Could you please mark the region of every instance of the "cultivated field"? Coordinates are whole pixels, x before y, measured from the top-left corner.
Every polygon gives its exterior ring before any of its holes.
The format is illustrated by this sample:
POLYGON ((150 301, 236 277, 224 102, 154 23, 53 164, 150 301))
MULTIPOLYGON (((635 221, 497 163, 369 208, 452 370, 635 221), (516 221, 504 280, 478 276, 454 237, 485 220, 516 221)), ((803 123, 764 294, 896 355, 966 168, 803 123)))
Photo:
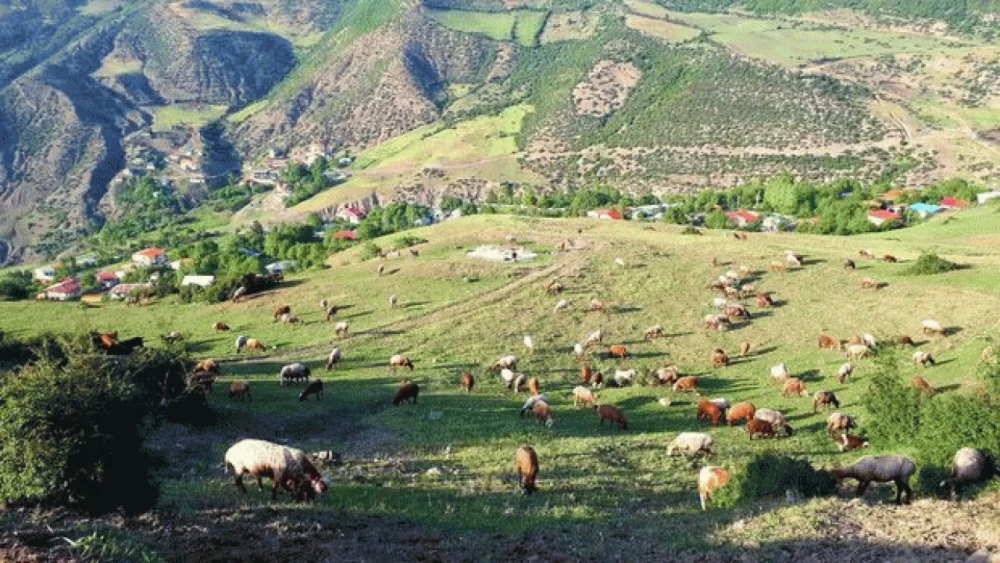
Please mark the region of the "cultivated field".
MULTIPOLYGON (((860 360, 854 379, 841 386, 832 376, 844 358, 816 347, 816 335, 909 334, 938 359, 937 367, 917 370, 904 357, 903 376, 919 373, 943 394, 975 392, 975 368, 981 348, 999 335, 1000 251, 996 209, 984 208, 908 230, 853 238, 753 234, 743 243, 716 231, 693 237, 666 225, 475 216, 412 232, 426 240, 420 256, 386 261, 387 275, 376 276, 376 262, 361 262, 352 251, 332 258, 329 269, 292 276, 284 287, 239 304, 126 306, 112 303, 93 310, 52 303, 0 303, 0 330, 22 336, 48 331, 120 330, 124 337, 141 335, 158 347, 160 334, 179 329, 193 357, 223 359, 224 382, 209 399, 223 416, 217 425, 200 431, 172 425, 158 431, 153 447, 168 458, 160 510, 138 523, 109 523, 151 544, 168 559, 182 559, 196 551, 203 558, 301 556, 305 558, 500 559, 705 557, 774 559, 790 553, 827 559, 955 560, 979 549, 1000 550, 1000 514, 989 490, 977 501, 957 505, 926 499, 907 507, 884 506, 890 488, 879 488, 864 502, 825 498, 802 504, 767 503, 748 511, 699 510, 693 482, 702 461, 666 457, 666 445, 681 430, 711 431, 718 447, 712 463, 728 466, 756 451, 774 451, 829 465, 858 457, 840 453, 824 433, 826 413, 813 414, 809 398, 785 398, 769 380, 769 367, 782 361, 813 390, 832 389, 864 430, 866 414, 859 403, 873 364, 860 360), (644 370, 675 362, 685 375, 698 375, 703 394, 782 410, 798 433, 788 439, 750 442, 740 427, 709 428, 695 421, 694 396, 675 395, 663 387, 637 386, 599 391, 600 402, 619 405, 630 421, 628 433, 600 425, 594 411, 573 408, 570 392, 578 380, 579 362, 571 356, 571 346, 599 327, 609 334, 606 343, 627 345, 631 357, 615 362, 596 353, 592 364, 606 373, 617 367, 644 370), (224 450, 242 436, 285 442, 313 451, 334 450, 344 463, 322 469, 334 479, 333 488, 315 504, 271 503, 263 493, 240 494, 219 468, 224 450), (750 324, 720 335, 700 327, 714 294, 706 286, 728 268, 743 264, 759 272, 758 288, 774 292, 778 307, 754 312, 750 324), (538 378, 555 411, 555 426, 547 429, 516 413, 526 395, 514 395, 484 368, 506 352, 522 356, 521 371, 538 378), (472 262, 464 254, 483 243, 502 244, 508 234, 542 254, 538 262, 512 266, 472 262), (305 361, 327 385, 323 400, 298 403, 298 389, 279 386, 277 370, 291 361, 305 361), (541 461, 540 495, 517 495, 512 473, 513 451, 522 444, 533 444, 541 461), (927 249, 972 268, 925 278, 906 277, 900 271, 927 249), (351 324, 351 336, 338 340, 320 314, 319 299, 350 306, 337 315, 351 324), (719 345, 735 356, 742 341, 751 342, 751 355, 722 370, 709 367, 708 352, 719 345), (861 261, 857 272, 845 272, 840 263, 863 248, 900 257, 903 264, 861 261), (389 401, 396 386, 406 378, 421 384, 418 405, 393 407, 389 401), (238 333, 256 337, 275 348, 259 356, 237 355, 231 343, 238 333), (766 270, 787 248, 805 255, 805 267, 778 275, 766 270), (251 382, 253 402, 228 401, 223 390, 233 378, 251 382), (923 318, 934 318, 957 330, 952 337, 927 338, 919 332, 923 318), (303 327, 272 322, 271 310, 286 303, 306 321, 303 327), (390 373, 386 362, 394 353, 404 353, 416 363, 415 372, 390 373), (336 372, 324 372, 321 361, 335 344, 346 358, 336 372), (475 373, 477 386, 469 396, 457 388, 460 369, 475 373), (668 337, 644 342, 642 332, 654 324, 663 324, 668 337), (568 288, 561 297, 547 296, 542 285, 556 278, 568 288), (870 275, 887 284, 876 293, 860 290, 860 280, 870 275), (611 304, 607 313, 585 311, 592 297, 611 304), (569 238, 585 249, 556 253, 554 245, 569 238), (219 335, 209 329, 214 321, 227 321, 235 331, 219 335), (537 352, 529 355, 520 342, 526 333, 536 338, 537 352), (570 310, 552 313, 559 298, 570 300, 570 310), (399 294, 400 307, 389 309, 390 294, 399 294), (656 403, 661 396, 675 399, 668 409, 656 403), (713 257, 732 266, 712 267, 713 257)), ((42 520, 69 537, 81 525, 54 515, 42 520)))

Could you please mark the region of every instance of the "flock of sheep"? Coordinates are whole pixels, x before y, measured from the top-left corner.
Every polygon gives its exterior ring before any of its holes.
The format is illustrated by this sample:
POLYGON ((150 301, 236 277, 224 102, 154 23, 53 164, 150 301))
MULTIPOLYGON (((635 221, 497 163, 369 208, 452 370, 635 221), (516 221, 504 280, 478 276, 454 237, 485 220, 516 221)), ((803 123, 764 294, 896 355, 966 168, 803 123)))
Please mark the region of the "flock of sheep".
MULTIPOLYGON (((272 497, 282 487, 298 498, 306 501, 325 491, 328 485, 302 451, 257 440, 243 440, 226 452, 226 466, 236 474, 236 486, 243 492, 242 476, 248 475, 272 479, 272 497)), ((589 360, 595 347, 602 347, 608 334, 599 329, 573 347, 573 354, 580 362, 581 384, 572 388, 573 406, 595 409, 601 426, 607 422, 624 432, 630 428, 626 416, 617 406, 600 403, 596 392, 606 386, 624 387, 635 384, 638 374, 635 369, 616 369, 607 376, 591 368, 589 360)), ((721 295, 710 302, 718 312, 704 317, 704 329, 721 332, 731 329, 735 323, 750 323, 753 316, 742 300, 753 298, 760 309, 776 306, 771 294, 753 286, 754 272, 744 265, 720 275, 709 287, 721 295)), ((696 406, 696 420, 713 426, 743 424, 750 439, 775 439, 795 433, 781 412, 746 402, 731 404, 724 398, 707 400, 699 397, 696 406)), ((852 465, 829 471, 839 481, 850 478, 859 482, 857 494, 862 495, 870 482, 895 482, 898 502, 912 495, 908 481, 917 469, 913 460, 899 455, 864 456, 852 465)), ((554 413, 537 379, 517 372, 519 357, 508 353, 491 364, 489 369, 509 389, 530 394, 520 409, 521 416, 529 415, 547 428, 555 423, 554 413)), ((839 367, 835 378, 844 385, 855 371, 853 361, 872 355, 882 345, 874 335, 866 334, 844 340, 821 334, 817 340, 819 348, 841 351, 848 360, 839 367)), ((963 449, 956 453, 948 483, 954 487, 985 478, 986 460, 979 450, 963 449)), ((849 433, 858 425, 852 417, 835 411, 827 418, 827 431, 841 452, 868 447, 868 442, 849 433)), ((714 455, 715 445, 712 435, 704 432, 682 432, 668 445, 667 454, 714 455)), ((537 452, 529 446, 523 446, 515 453, 515 470, 524 493, 536 492, 539 469, 537 452)), ((318 379, 310 380, 311 372, 304 363, 285 364, 278 375, 282 384, 307 383, 299 399, 322 395, 323 383, 318 379)), ((677 365, 664 365, 651 374, 653 384, 669 385, 675 393, 698 392, 698 376, 682 376, 677 365)), ((730 473, 720 466, 703 466, 696 479, 702 509, 714 491, 730 482, 730 473)), ((771 367, 770 378, 781 386, 783 396, 810 396, 803 380, 793 377, 784 363, 771 367)), ((834 392, 823 388, 811 394, 813 411, 839 408, 841 403, 834 392)), ((420 385, 406 380, 391 398, 394 405, 417 402, 420 385)), ((803 257, 789 250, 782 261, 771 262, 771 272, 784 272, 791 267, 803 268, 803 257)), ((233 381, 230 387, 230 399, 250 400, 249 382, 233 381)), ((708 357, 713 367, 723 369, 731 363, 730 357, 722 348, 715 348, 708 357)), ((263 342, 241 335, 236 340, 236 350, 267 350, 263 342)), ((606 346, 605 358, 622 361, 630 356, 625 344, 606 346)), ((414 364, 407 356, 396 354, 387 363, 393 372, 400 368, 414 371, 414 364)), ((924 320, 921 327, 926 334, 946 336, 948 332, 937 320, 924 320)), ((286 323, 300 322, 287 305, 274 311, 274 320, 286 323)), ((328 371, 336 368, 343 358, 340 346, 329 353, 325 366, 328 371)), ((914 363, 921 366, 935 365, 934 357, 920 349, 913 354, 914 363)), ((471 394, 476 383, 475 375, 466 371, 460 375, 460 386, 471 394)), ((643 339, 652 340, 667 336, 661 324, 645 329, 643 339)), ((543 289, 554 297, 566 290, 562 282, 553 279, 543 289)), ((910 337, 900 334, 886 343, 901 346, 915 346, 910 337)), ((335 317, 338 307, 323 300, 320 305, 329 321, 335 317)), ((196 372, 218 375, 218 366, 212 361, 209 366, 200 364, 196 372)), ((923 391, 934 392, 924 378, 914 377, 912 384, 923 391)), ((347 322, 338 322, 334 328, 339 339, 349 334, 347 322)), ((536 351, 535 339, 527 335, 522 342, 529 353, 536 351)), ((589 310, 606 310, 606 304, 592 299, 589 310)), ((557 312, 569 308, 568 300, 560 299, 553 310, 557 312)), ((738 354, 745 357, 750 353, 750 344, 744 341, 738 354)), ((221 321, 212 327, 219 332, 230 329, 221 321)), ((845 269, 854 270, 854 260, 844 260, 845 269)), ((662 398, 659 403, 669 408, 672 399, 662 398)), ((398 300, 393 294, 389 306, 395 307, 398 300)), ((624 267, 624 260, 616 259, 617 266, 624 267)), ((869 251, 863 251, 861 256, 874 257, 869 251)))

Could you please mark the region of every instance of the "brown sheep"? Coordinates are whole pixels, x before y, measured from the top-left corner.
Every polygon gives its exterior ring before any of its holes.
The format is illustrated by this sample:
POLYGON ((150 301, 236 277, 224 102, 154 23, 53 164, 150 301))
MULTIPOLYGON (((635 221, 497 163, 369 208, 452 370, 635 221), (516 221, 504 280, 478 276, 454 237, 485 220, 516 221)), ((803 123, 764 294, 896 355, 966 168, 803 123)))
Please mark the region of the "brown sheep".
POLYGON ((656 325, 649 328, 644 332, 644 340, 652 340, 657 338, 661 338, 665 337, 665 331, 661 325, 656 325))
POLYGON ((729 303, 723 309, 723 314, 727 316, 730 320, 737 319, 747 320, 750 319, 750 315, 745 306, 739 303, 729 303))
POLYGON ((252 398, 250 394, 250 387, 247 382, 239 381, 233 381, 230 386, 229 393, 228 395, 231 400, 237 400, 241 401, 248 400, 252 401, 252 398))
POLYGON ((316 395, 317 400, 321 399, 323 392, 323 381, 316 379, 308 384, 305 389, 301 392, 298 400, 302 402, 306 401, 310 395, 316 395))
POLYGON ((782 395, 786 397, 790 395, 799 395, 804 397, 808 395, 804 382, 797 378, 789 378, 785 383, 783 388, 782 395))
POLYGON ((581 381, 586 384, 590 384, 593 375, 589 365, 585 364, 581 367, 581 381))
POLYGON ((539 471, 537 455, 534 449, 529 446, 523 446, 517 449, 515 457, 515 471, 518 475, 520 488, 529 495, 537 491, 537 478, 539 471))
POLYGON ((245 347, 250 350, 260 351, 262 352, 267 350, 267 346, 255 338, 251 338, 247 340, 245 347))
POLYGON ((538 395, 540 391, 539 386, 539 382, 537 378, 533 377, 528 380, 528 389, 530 394, 534 396, 534 395, 538 395))
POLYGON ((750 402, 741 402, 733 405, 728 411, 726 415, 726 422, 731 426, 738 422, 745 420, 752 420, 756 411, 756 407, 750 402))
POLYGON ((599 371, 593 375, 591 384, 593 389, 600 389, 603 385, 603 374, 599 371))
POLYGON ((823 349, 840 350, 841 348, 841 344, 839 340, 833 337, 825 335, 820 335, 818 338, 818 342, 819 348, 823 349))
POLYGON ((546 402, 540 400, 535 402, 532 411, 534 416, 539 423, 547 427, 551 427, 554 423, 551 409, 546 402))
POLYGON ((276 321, 280 319, 284 315, 291 314, 291 307, 288 305, 284 305, 275 309, 273 316, 273 320, 276 321))
POLYGON ((888 263, 897 263, 899 259, 891 255, 887 254, 883 256, 883 261, 887 262, 888 263))
POLYGON ((461 386, 467 393, 471 393, 475 383, 475 379, 473 375, 467 371, 462 373, 461 380, 461 386))
POLYGON ((815 393, 813 397, 813 405, 814 413, 818 412, 819 407, 824 407, 829 408, 832 406, 836 408, 840 408, 840 402, 833 391, 822 390, 815 393))
POLYGON ((850 259, 845 259, 843 263, 843 266, 845 270, 852 271, 856 269, 856 264, 854 260, 850 259))
POLYGON ((827 418, 827 433, 832 436, 838 433, 846 432, 857 426, 853 418, 847 415, 840 413, 834 413, 827 418))
POLYGON ((855 450, 869 447, 869 442, 859 437, 850 435, 843 433, 839 437, 834 439, 837 441, 839 450, 842 452, 855 450))
POLYGON ((227 324, 223 322, 215 322, 212 327, 215 332, 225 332, 231 330, 227 324))
POLYGON ((204 360, 197 363, 194 369, 194 374, 199 374, 208 373, 218 375, 222 372, 218 364, 214 360, 208 359, 210 360, 204 360))
POLYGON ((768 308, 774 306, 773 298, 767 293, 762 293, 757 295, 756 299, 756 303, 759 308, 768 308))
POLYGON ((674 384, 672 388, 674 392, 697 392, 697 384, 698 378, 695 376, 686 376, 678 379, 674 384))
POLYGON ((699 494, 700 503, 702 510, 706 510, 706 503, 710 498, 714 491, 726 485, 730 479, 730 473, 720 467, 712 466, 706 466, 701 469, 699 474, 697 486, 699 494))
POLYGON ((414 383, 405 383, 399 387, 394 396, 392 401, 393 405, 398 406, 405 402, 409 401, 416 405, 419 392, 419 386, 414 383))
POLYGON ((628 423, 626 419, 619 409, 612 405, 603 405, 598 407, 598 413, 601 425, 603 426, 604 421, 607 420, 611 423, 616 424, 621 431, 628 431, 628 423))
POLYGON ((723 350, 717 347, 713 352, 711 356, 711 361, 714 368, 724 367, 729 365, 729 358, 723 350))
POLYGON ((609 357, 621 359, 627 359, 627 351, 625 345, 614 345, 609 348, 609 357))
POLYGON ((550 295, 558 295, 564 291, 564 286, 560 282, 553 280, 546 285, 545 288, 546 293, 550 295))
POLYGON ((869 289, 875 291, 879 290, 879 282, 873 278, 869 277, 862 280, 861 285, 862 289, 869 289))
POLYGON ((899 346, 907 346, 914 347, 915 344, 911 337, 907 335, 897 335, 892 338, 891 341, 894 345, 899 346))
POLYGON ((753 440, 755 436, 765 438, 771 439, 775 438, 775 432, 772 424, 766 421, 757 419, 750 419, 747 424, 747 430, 750 440, 753 440))
POLYGON ((745 357, 749 354, 750 350, 750 343, 745 341, 741 343, 740 353, 741 357, 745 357))
POLYGON ((723 418, 723 411, 716 405, 706 400, 702 399, 697 403, 697 419, 700 421, 705 421, 710 422, 712 426, 718 426, 723 418))
POLYGON ((118 331, 113 331, 115 332, 100 334, 97 338, 97 342, 100 347, 105 350, 111 349, 114 345, 118 343, 118 331))
POLYGON ((921 392, 925 392, 929 395, 934 395, 935 391, 925 379, 919 376, 916 376, 911 379, 911 384, 921 392))
POLYGON ((580 405, 593 407, 597 407, 597 396, 591 390, 582 386, 578 386, 573 389, 574 408, 579 407, 580 405))

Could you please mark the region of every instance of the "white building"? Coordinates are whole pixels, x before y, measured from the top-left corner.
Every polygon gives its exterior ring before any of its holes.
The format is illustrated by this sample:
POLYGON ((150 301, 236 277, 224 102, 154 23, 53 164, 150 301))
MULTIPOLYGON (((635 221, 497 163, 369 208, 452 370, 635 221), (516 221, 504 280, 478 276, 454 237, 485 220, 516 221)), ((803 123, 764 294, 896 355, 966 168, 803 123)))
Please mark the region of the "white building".
POLYGON ((190 286, 192 285, 204 288, 213 285, 215 281, 215 277, 210 275, 189 275, 183 277, 181 284, 183 286, 190 286))
POLYGON ((133 253, 132 260, 137 266, 144 267, 149 267, 164 264, 167 262, 167 257, 165 251, 162 249, 154 247, 133 253))
POLYGON ((33 272, 33 280, 37 283, 50 283, 55 279, 56 273, 54 268, 50 265, 47 265, 37 268, 33 272))
POLYGON ((977 195, 977 201, 980 206, 986 203, 991 200, 1000 198, 1000 190, 993 190, 993 191, 981 193, 977 195))

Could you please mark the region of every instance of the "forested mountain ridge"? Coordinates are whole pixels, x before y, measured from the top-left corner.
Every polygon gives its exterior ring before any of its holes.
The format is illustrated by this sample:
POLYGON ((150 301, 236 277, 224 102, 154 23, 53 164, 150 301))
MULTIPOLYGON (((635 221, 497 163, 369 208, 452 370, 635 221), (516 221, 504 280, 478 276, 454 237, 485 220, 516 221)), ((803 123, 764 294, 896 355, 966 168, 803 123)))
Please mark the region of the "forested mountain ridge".
POLYGON ((291 218, 361 200, 402 198, 432 203, 446 193, 479 200, 503 184, 540 190, 608 184, 637 193, 695 191, 788 172, 806 179, 854 178, 914 185, 952 175, 991 180, 1000 136, 1000 50, 993 42, 991 21, 1000 11, 996 1, 753 0, 738 4, 728 0, 597 1, 589 0, 455 0, 165 1, 127 2, 108 0, 35 2, 23 0, 0 7, 0 232, 14 259, 54 253, 117 213, 113 186, 128 176, 151 175, 168 184, 192 206, 232 176, 246 176, 278 155, 294 160, 318 154, 359 156, 346 185, 284 210, 266 209, 268 217, 291 218))

